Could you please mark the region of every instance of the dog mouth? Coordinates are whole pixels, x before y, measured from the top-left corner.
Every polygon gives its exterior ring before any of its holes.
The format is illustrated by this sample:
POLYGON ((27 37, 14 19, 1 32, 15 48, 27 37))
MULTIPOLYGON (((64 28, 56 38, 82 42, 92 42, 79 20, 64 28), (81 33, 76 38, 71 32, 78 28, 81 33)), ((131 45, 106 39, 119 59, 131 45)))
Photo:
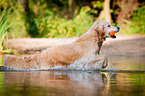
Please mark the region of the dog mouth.
POLYGON ((114 36, 111 36, 111 38, 116 38, 116 35, 112 35, 114 36))
POLYGON ((115 33, 117 32, 113 31, 110 31, 109 33, 110 37, 115 38, 116 38, 115 33))

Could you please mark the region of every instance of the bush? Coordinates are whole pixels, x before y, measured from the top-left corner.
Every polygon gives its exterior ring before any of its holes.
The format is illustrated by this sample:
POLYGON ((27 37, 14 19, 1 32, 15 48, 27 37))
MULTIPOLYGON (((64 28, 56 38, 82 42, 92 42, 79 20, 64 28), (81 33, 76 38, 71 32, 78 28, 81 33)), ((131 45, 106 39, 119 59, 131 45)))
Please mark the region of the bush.
POLYGON ((145 10, 144 12, 145 8, 145 6, 143 6, 136 9, 136 10, 132 15, 132 21, 126 25, 128 26, 126 32, 128 33, 132 32, 133 33, 138 33, 145 34, 145 16, 144 18, 145 14, 145 10))
POLYGON ((67 37, 66 38, 70 37, 79 36, 83 34, 85 32, 91 27, 93 23, 92 16, 87 13, 88 12, 88 8, 83 7, 80 11, 78 15, 73 19, 69 19, 69 20, 65 18, 60 18, 59 15, 56 15, 54 14, 50 11, 46 12, 49 14, 47 16, 42 18, 42 17, 35 19, 35 21, 37 25, 41 37, 50 37, 63 38, 67 37))

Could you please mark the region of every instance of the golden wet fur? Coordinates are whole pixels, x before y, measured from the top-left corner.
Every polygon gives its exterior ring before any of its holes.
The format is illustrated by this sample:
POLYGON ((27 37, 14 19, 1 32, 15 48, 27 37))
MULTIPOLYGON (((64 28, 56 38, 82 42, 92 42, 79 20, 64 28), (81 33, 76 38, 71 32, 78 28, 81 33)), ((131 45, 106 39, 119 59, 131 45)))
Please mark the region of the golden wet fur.
MULTIPOLYGON (((20 70, 25 69, 50 69, 54 67, 59 65, 64 66, 66 66, 73 63, 77 60, 83 57, 94 55, 96 55, 96 58, 98 61, 99 56, 97 56, 99 54, 102 44, 106 37, 111 37, 108 33, 112 30, 117 32, 119 30, 115 27, 110 25, 110 23, 100 20, 102 21, 96 21, 90 29, 76 40, 76 41, 70 44, 67 44, 51 48, 49 48, 41 53, 28 56, 20 56, 6 55, 4 58, 4 66, 6 66, 8 68, 20 70), (111 26, 108 26, 109 25, 111 26)), ((104 58, 104 62, 103 62, 102 66, 104 69, 107 65, 107 64, 105 56, 102 56, 101 58, 104 58)), ((95 63, 94 60, 93 63, 95 63)))

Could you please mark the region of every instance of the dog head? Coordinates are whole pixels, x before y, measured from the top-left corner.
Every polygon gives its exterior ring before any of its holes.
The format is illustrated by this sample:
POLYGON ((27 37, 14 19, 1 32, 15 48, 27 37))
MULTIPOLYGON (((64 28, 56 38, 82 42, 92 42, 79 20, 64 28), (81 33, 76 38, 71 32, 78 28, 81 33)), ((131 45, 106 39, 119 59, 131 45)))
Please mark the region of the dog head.
POLYGON ((112 36, 110 34, 111 31, 114 31, 116 33, 119 32, 119 27, 112 26, 111 24, 103 20, 99 20, 101 21, 96 21, 93 25, 92 27, 94 31, 95 30, 97 33, 97 34, 104 37, 104 39, 108 37, 115 38, 116 38, 115 34, 112 36))

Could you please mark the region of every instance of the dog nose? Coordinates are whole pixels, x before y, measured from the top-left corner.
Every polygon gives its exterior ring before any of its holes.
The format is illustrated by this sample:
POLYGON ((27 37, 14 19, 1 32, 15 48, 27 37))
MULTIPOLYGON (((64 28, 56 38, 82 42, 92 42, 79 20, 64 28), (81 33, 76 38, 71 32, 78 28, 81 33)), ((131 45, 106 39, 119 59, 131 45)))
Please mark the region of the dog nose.
POLYGON ((117 28, 119 32, 120 27, 117 27, 117 28))

